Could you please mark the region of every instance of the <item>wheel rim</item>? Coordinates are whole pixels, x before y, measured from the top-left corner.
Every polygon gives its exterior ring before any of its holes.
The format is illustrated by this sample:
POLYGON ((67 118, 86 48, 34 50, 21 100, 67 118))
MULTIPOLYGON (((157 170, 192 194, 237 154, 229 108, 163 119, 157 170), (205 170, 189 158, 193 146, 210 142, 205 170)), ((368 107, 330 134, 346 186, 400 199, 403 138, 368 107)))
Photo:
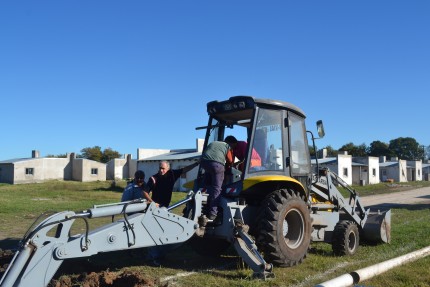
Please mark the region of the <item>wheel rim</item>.
POLYGON ((298 209, 290 209, 287 213, 283 222, 283 233, 284 239, 286 244, 289 248, 294 249, 301 245, 304 237, 304 219, 301 213, 298 209))
POLYGON ((357 240, 356 236, 354 232, 350 232, 348 238, 348 248, 350 252, 353 252, 355 249, 357 240))

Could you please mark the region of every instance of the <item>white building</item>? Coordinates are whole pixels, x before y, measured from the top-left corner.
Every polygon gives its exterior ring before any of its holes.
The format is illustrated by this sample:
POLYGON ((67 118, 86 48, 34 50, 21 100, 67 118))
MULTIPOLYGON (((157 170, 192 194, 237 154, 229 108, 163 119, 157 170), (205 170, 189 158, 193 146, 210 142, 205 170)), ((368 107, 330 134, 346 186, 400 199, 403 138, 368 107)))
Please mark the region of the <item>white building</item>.
POLYGON ((367 156, 369 157, 352 157, 352 184, 356 185, 377 184, 380 182, 379 173, 379 157, 373 157, 367 156))
POLYGON ((423 179, 427 181, 430 181, 430 160, 426 160, 422 165, 422 171, 423 179))
POLYGON ((381 156, 380 159, 379 168, 380 166, 380 180, 383 182, 387 181, 400 182, 407 182, 407 161, 405 160, 400 160, 396 157, 390 159, 392 160, 388 161, 387 161, 385 156, 381 156))
MULTIPOLYGON (((318 164, 320 168, 323 167, 329 168, 333 172, 339 176, 343 181, 349 185, 352 185, 352 156, 345 153, 343 154, 339 154, 335 157, 327 157, 318 159, 318 164)), ((316 165, 316 159, 312 160, 312 165, 316 165)))
POLYGON ((42 182, 48 180, 64 180, 87 181, 95 181, 106 180, 106 165, 102 163, 86 159, 82 159, 76 158, 74 153, 67 154, 66 158, 39 157, 39 151, 33 150, 31 158, 24 158, 8 160, 0 162, 0 182, 14 184, 42 182))
POLYGON ((421 181, 423 180, 422 171, 422 161, 420 160, 418 161, 407 161, 407 181, 421 181))
POLYGON ((119 180, 133 178, 135 173, 137 169, 137 160, 132 158, 131 154, 125 154, 123 158, 119 158, 110 160, 106 165, 106 179, 109 180, 119 180))

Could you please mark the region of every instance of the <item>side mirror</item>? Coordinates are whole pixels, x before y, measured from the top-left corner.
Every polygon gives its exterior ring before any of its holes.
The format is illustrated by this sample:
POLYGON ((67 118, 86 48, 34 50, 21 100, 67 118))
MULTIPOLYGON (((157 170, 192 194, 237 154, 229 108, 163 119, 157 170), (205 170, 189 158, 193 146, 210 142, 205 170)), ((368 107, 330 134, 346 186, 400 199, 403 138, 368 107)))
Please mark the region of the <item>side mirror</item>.
POLYGON ((323 124, 322 120, 318 120, 316 123, 317 125, 317 129, 319 138, 323 138, 325 135, 324 127, 323 124))

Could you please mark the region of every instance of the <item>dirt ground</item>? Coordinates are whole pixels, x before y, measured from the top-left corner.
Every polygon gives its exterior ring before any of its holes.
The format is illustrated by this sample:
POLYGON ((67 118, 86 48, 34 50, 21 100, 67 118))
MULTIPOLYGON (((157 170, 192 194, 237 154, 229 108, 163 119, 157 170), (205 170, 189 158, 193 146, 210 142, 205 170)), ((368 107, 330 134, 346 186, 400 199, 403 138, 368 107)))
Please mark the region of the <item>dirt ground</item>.
MULTIPOLYGON (((55 275, 47 287, 132 287, 155 286, 163 286, 167 287, 168 283, 162 284, 139 272, 135 271, 114 272, 109 270, 119 269, 126 266, 117 263, 126 261, 128 266, 138 266, 143 264, 144 255, 130 257, 130 253, 126 251, 114 252, 99 257, 95 260, 73 260, 64 262, 56 274, 76 274, 74 275, 55 275), (90 269, 94 272, 87 273, 90 269)), ((430 205, 430 187, 412 190, 396 192, 388 194, 369 196, 361 198, 364 206, 374 208, 394 208, 407 205, 430 205)), ((0 250, 0 277, 2 277, 14 255, 14 250, 0 250)))
MULTIPOLYGON (((57 273, 58 274, 71 274, 69 275, 58 275, 53 278, 47 287, 130 287, 163 286, 163 285, 159 283, 139 272, 135 271, 113 272, 108 268, 116 266, 105 257, 94 261, 82 260, 76 260, 68 262, 64 262, 57 273), (87 273, 88 270, 96 270, 93 272, 87 273)), ((3 275, 13 257, 14 253, 12 250, 0 250, 0 277, 3 275)), ((128 255, 120 255, 116 254, 109 257, 113 260, 118 259, 128 255)))
POLYGON ((406 191, 393 192, 388 194, 384 194, 368 196, 361 198, 362 202, 365 207, 376 207, 397 208, 402 206, 413 205, 430 205, 430 187, 425 187, 406 191))
POLYGON ((86 287, 103 287, 107 286, 126 287, 135 286, 133 287, 156 286, 155 282, 144 277, 141 273, 134 271, 126 271, 120 274, 116 272, 103 271, 99 272, 92 272, 88 274, 84 273, 74 278, 66 275, 62 276, 58 279, 53 279, 47 287, 77 287, 81 286, 86 287))

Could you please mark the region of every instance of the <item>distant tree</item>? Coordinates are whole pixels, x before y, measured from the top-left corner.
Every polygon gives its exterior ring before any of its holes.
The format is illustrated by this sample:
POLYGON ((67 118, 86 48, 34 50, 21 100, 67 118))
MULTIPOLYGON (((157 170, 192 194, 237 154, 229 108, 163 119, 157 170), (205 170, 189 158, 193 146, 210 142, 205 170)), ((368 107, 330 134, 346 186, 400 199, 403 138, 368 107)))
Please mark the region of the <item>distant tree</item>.
POLYGON ((364 143, 360 145, 355 145, 351 142, 342 146, 339 150, 342 151, 347 151, 350 155, 358 157, 362 157, 367 155, 366 150, 366 146, 364 143))
POLYGON ((337 156, 338 152, 338 150, 334 149, 332 146, 328 145, 327 147, 326 145, 327 155, 328 157, 332 157, 337 156))
POLYGON ((369 146, 367 150, 367 154, 370 156, 379 157, 381 156, 392 157, 393 155, 392 151, 390 151, 389 146, 388 144, 380 141, 373 141, 369 146))
POLYGON ((426 147, 424 146, 423 145, 424 153, 424 158, 422 159, 426 159, 429 160, 430 158, 430 145, 426 147))
POLYGON ((102 154, 101 147, 99 146, 96 146, 92 147, 82 148, 81 153, 78 157, 92 160, 101 162, 102 160, 103 152, 102 154))
POLYGON ((421 145, 419 145, 417 141, 413 138, 409 137, 400 137, 398 138, 390 141, 389 148, 394 154, 396 156, 400 159, 409 160, 420 160, 422 159, 424 155, 424 151, 421 145))
POLYGON ((81 154, 76 157, 83 158, 84 158, 104 163, 106 163, 112 159, 121 157, 121 154, 117 151, 114 150, 110 148, 107 148, 102 151, 101 147, 99 146, 96 146, 92 147, 88 147, 81 150, 81 154))
POLYGON ((102 159, 101 161, 105 163, 109 162, 111 160, 116 158, 120 158, 121 156, 121 154, 120 153, 116 151, 111 149, 112 148, 105 148, 103 152, 102 159))
POLYGON ((315 150, 313 146, 309 145, 309 152, 312 158, 313 157, 315 156, 315 150))

